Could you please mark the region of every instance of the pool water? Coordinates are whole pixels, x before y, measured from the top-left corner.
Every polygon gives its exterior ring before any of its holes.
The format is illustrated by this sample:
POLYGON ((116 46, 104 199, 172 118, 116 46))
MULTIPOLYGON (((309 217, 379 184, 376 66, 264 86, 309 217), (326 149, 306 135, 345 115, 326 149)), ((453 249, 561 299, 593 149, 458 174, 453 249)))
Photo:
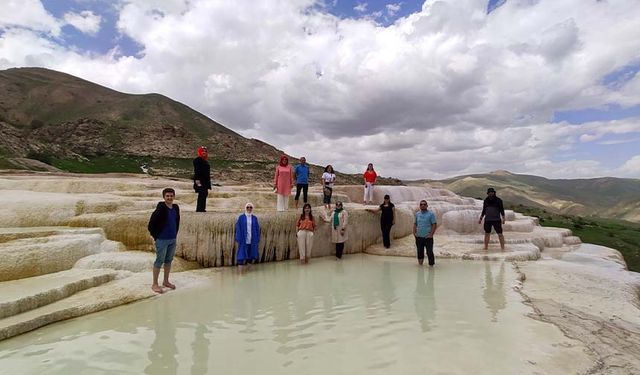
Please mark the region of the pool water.
POLYGON ((589 360, 581 344, 567 338, 554 326, 528 317, 532 310, 512 288, 517 277, 510 264, 439 259, 435 268, 419 267, 415 259, 358 255, 347 255, 341 262, 330 258, 314 259, 304 267, 293 261, 262 264, 242 276, 231 268, 211 270, 210 283, 204 287, 166 293, 156 298, 51 325, 33 332, 0 342, 0 361, 3 374, 250 374, 554 374, 574 373, 588 368, 589 360))

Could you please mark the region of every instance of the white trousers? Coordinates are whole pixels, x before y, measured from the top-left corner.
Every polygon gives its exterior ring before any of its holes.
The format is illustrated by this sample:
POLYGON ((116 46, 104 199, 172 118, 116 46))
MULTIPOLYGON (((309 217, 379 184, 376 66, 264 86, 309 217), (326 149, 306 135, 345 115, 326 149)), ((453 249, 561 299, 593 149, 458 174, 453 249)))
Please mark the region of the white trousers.
POLYGON ((277 194, 277 211, 285 211, 288 209, 289 195, 283 195, 277 194))
POLYGON ((364 203, 371 202, 373 201, 373 194, 374 184, 369 182, 367 182, 365 183, 364 194, 364 203))
POLYGON ((299 230, 297 233, 297 239, 299 251, 300 259, 303 260, 311 257, 311 252, 313 245, 313 237, 314 233, 312 231, 304 230, 299 230))

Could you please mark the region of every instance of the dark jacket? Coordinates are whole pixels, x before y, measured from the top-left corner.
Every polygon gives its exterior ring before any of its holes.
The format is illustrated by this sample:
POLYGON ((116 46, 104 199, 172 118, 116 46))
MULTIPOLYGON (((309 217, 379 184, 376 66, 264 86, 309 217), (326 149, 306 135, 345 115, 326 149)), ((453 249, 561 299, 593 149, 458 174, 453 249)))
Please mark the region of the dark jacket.
MULTIPOLYGON (((169 210, 164 201, 162 201, 157 204, 156 208, 152 214, 149 221, 148 226, 148 230, 155 241, 162 231, 167 222, 169 210)), ((179 230, 180 222, 180 212, 178 204, 173 204, 173 207, 176 211, 176 234, 179 230)))
POLYGON ((193 186, 195 191, 198 192, 199 188, 196 184, 195 181, 199 180, 203 188, 207 190, 211 190, 210 165, 208 161, 198 157, 193 160, 194 171, 194 184, 193 186))
POLYGON ((492 198, 491 200, 488 196, 484 201, 481 216, 482 217, 484 216, 486 221, 500 221, 502 217, 506 216, 503 207, 503 203, 501 199, 497 197, 492 198))

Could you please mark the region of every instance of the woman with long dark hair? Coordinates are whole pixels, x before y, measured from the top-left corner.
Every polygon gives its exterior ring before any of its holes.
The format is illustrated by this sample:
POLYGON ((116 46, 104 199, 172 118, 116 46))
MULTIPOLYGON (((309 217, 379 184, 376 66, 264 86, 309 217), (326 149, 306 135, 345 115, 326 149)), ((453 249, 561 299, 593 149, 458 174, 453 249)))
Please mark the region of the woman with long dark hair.
POLYGON ((391 245, 390 240, 390 232, 392 227, 395 223, 395 205, 390 201, 390 197, 387 193, 384 197, 383 203, 376 209, 367 209, 367 211, 374 212, 381 211, 380 223, 382 234, 384 247, 388 249, 391 245))
POLYGON ((364 179, 364 199, 363 197, 364 204, 372 203, 373 199, 373 192, 375 181, 376 183, 377 174, 374 169, 372 163, 369 163, 366 170, 363 175, 364 179))
POLYGON ((321 178, 323 187, 323 200, 326 209, 331 210, 331 201, 333 185, 336 179, 336 176, 333 169, 332 165, 327 165, 321 178))
POLYGON ((308 263, 310 257, 313 244, 313 237, 316 224, 312 212, 311 205, 307 203, 303 207, 302 212, 296 223, 298 248, 299 248, 300 264, 308 263))

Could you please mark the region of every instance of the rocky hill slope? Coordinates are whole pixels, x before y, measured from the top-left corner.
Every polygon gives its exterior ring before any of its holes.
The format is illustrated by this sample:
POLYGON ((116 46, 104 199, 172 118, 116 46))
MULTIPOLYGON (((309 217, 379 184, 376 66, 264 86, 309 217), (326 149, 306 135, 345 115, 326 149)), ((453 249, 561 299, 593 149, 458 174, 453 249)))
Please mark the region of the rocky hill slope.
MULTIPOLYGON (((13 68, 0 72, 0 169, 59 170, 90 173, 113 172, 129 172, 140 173, 142 169, 165 176, 190 177, 192 168, 191 161, 198 146, 208 145, 215 179, 236 182, 267 182, 271 180, 274 167, 282 151, 260 140, 246 138, 185 105, 158 94, 131 95, 119 92, 64 73, 40 68, 13 68)), ((361 177, 339 174, 341 183, 359 183, 361 177)), ((322 171, 317 165, 311 173, 317 178, 322 171)), ((399 180, 387 179, 385 183, 399 184, 399 180)))

